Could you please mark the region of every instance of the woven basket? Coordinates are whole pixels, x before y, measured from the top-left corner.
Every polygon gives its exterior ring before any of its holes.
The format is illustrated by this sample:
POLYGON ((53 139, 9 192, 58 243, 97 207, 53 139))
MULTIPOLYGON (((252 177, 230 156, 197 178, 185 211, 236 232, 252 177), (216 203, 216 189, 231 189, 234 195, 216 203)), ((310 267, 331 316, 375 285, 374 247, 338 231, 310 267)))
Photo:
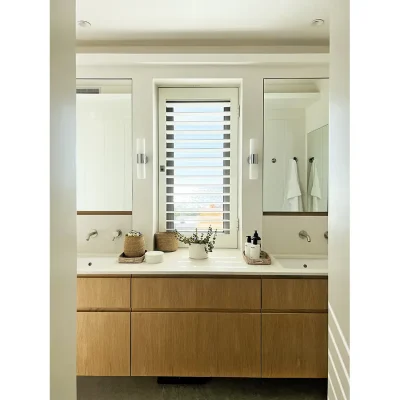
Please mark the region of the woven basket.
POLYGON ((178 240, 175 236, 174 232, 159 232, 155 234, 155 249, 160 251, 167 252, 173 252, 177 250, 178 248, 178 240))
POLYGON ((259 259, 252 259, 246 256, 244 252, 243 253, 243 257, 247 264, 252 265, 271 265, 271 259, 269 255, 264 251, 261 250, 260 257, 259 259))
POLYGON ((125 236, 124 245, 124 249, 123 253, 124 253, 126 257, 130 258, 135 257, 140 257, 144 255, 145 253, 145 244, 144 237, 142 236, 125 236))
POLYGON ((118 262, 121 263, 142 263, 145 257, 145 255, 144 255, 140 257, 130 257, 132 258, 126 257, 127 256, 123 253, 119 255, 118 262))

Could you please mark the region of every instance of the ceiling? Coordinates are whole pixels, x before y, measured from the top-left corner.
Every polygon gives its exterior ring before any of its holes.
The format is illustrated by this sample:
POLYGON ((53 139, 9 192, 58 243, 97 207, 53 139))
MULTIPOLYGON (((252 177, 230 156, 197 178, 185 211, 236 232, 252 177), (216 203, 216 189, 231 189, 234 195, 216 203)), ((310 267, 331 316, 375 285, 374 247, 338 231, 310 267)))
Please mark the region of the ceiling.
POLYGON ((321 79, 264 79, 264 106, 270 109, 295 108, 306 108, 320 99, 320 89, 321 79))
POLYGON ((163 46, 170 45, 197 45, 201 46, 214 45, 329 45, 329 0, 111 0, 77 0, 77 20, 88 20, 92 26, 88 28, 77 27, 77 42, 90 44, 107 43, 163 46), (319 27, 311 25, 311 21, 317 18, 325 19, 325 24, 319 27))

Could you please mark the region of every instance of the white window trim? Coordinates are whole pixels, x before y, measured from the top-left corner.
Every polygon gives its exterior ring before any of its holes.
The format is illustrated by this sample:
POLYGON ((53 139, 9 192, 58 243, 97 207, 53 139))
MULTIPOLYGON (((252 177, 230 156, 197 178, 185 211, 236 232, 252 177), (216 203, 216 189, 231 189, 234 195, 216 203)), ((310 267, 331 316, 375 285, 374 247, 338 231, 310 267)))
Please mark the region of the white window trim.
MULTIPOLYGON (((166 165, 166 139, 165 132, 166 110, 166 101, 173 100, 179 101, 180 100, 229 100, 231 104, 231 116, 230 125, 231 129, 230 140, 230 215, 231 225, 230 234, 218 234, 215 246, 217 248, 238 248, 238 160, 239 156, 238 151, 239 129, 239 88, 215 88, 158 88, 158 127, 159 139, 158 143, 159 149, 158 167, 159 185, 159 194, 158 198, 159 206, 158 221, 159 231, 165 231, 166 227, 166 185, 165 172, 160 172, 160 166, 166 165)), ((181 248, 187 246, 180 243, 181 248)))

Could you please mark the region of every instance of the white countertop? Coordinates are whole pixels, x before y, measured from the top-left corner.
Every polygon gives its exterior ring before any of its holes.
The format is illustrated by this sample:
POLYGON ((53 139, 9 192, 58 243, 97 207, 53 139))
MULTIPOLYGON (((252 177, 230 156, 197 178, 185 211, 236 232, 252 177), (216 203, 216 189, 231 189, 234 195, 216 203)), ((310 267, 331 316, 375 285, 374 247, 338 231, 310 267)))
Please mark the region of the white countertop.
POLYGON ((276 256, 278 257, 271 256, 272 265, 249 265, 244 261, 241 250, 235 249, 216 249, 210 254, 208 259, 200 260, 193 260, 188 258, 188 249, 182 248, 177 251, 170 253, 164 253, 164 262, 157 264, 148 264, 145 262, 138 264, 126 264, 118 262, 118 255, 83 254, 78 256, 77 265, 77 275, 114 275, 116 274, 137 275, 248 275, 255 276, 266 275, 298 275, 328 276, 326 256, 294 255, 276 256), (284 267, 285 261, 283 258, 290 259, 295 267, 284 267), (310 263, 310 269, 303 268, 304 261, 310 263), (298 264, 294 260, 298 260, 298 264))

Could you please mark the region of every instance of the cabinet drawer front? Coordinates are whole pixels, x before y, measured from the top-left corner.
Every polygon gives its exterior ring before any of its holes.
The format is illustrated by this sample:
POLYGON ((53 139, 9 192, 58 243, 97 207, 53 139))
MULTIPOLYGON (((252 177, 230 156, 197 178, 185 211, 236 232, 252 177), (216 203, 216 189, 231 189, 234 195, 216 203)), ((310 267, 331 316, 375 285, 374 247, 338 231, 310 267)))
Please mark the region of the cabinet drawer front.
POLYGON ((261 314, 239 313, 193 312, 137 312, 132 314, 132 376, 186 376, 209 377, 261 377, 261 365, 260 361, 261 347, 261 314))
POLYGON ((195 309, 200 310, 260 310, 261 306, 261 284, 260 279, 192 278, 132 278, 132 310, 143 310, 191 310, 195 309))
POLYGON ((297 279, 262 279, 262 306, 263 310, 308 310, 323 311, 327 310, 328 300, 328 283, 327 279, 306 279, 301 278, 297 279))
POLYGON ((328 319, 326 313, 275 313, 271 314, 262 314, 262 377, 267 378, 326 378, 328 370, 328 319))
POLYGON ((130 310, 130 278, 77 278, 77 310, 130 310))
POLYGON ((84 376, 130 376, 130 312, 77 312, 77 375, 84 376))

